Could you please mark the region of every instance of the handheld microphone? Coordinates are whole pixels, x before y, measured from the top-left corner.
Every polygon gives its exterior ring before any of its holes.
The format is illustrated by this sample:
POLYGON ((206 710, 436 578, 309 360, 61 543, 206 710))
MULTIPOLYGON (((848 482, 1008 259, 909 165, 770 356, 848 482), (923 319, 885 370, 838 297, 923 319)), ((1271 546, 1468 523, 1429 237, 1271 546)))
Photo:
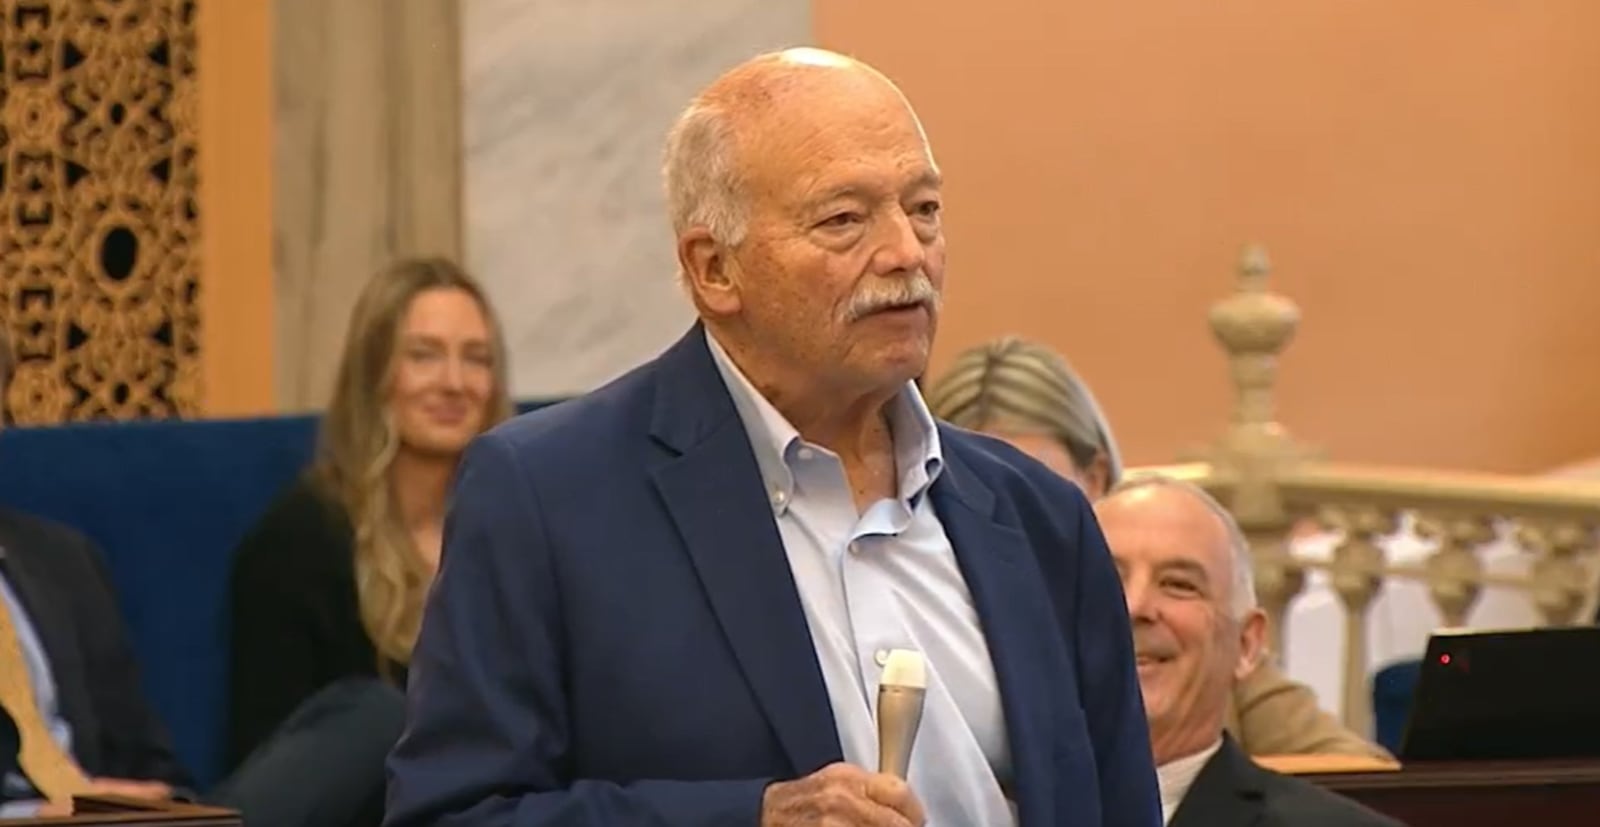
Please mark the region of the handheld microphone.
POLYGON ((896 648, 890 652, 885 663, 879 687, 877 717, 879 745, 879 772, 907 779, 911 754, 922 715, 927 681, 925 660, 920 652, 896 648))

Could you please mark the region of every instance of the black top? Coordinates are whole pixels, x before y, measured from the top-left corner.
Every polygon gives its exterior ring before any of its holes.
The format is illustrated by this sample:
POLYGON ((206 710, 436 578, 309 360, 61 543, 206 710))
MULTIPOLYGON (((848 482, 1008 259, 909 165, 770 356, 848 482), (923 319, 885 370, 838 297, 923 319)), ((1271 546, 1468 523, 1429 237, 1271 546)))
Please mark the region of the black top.
MULTIPOLYGON (((232 609, 231 679, 228 758, 230 767, 236 767, 304 701, 322 688, 342 678, 380 676, 376 651, 360 620, 355 582, 353 529, 343 507, 322 493, 321 486, 306 476, 283 492, 248 534, 235 553, 231 585, 232 609)), ((393 666, 384 677, 403 683, 404 671, 393 666)))
POLYGON ((1232 827, 1236 825, 1255 827, 1404 827, 1399 822, 1373 811, 1350 799, 1301 779, 1273 772, 1254 763, 1229 736, 1225 736, 1222 745, 1201 770, 1172 817, 1168 827, 1232 827))
POLYGON ((89 538, 65 526, 0 507, 0 568, 19 600, 44 649, 56 687, 59 713, 71 725, 73 758, 91 776, 161 781, 180 789, 189 783, 188 775, 178 764, 167 731, 143 695, 136 661, 102 555, 89 538))

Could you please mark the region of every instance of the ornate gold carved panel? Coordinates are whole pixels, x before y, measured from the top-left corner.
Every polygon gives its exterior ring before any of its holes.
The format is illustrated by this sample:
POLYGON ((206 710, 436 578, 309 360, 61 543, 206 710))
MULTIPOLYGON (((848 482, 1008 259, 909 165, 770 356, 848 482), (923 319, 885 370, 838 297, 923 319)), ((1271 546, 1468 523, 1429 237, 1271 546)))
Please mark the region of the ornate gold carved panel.
POLYGON ((11 337, 18 364, 6 401, 15 422, 29 424, 92 419, 186 416, 198 413, 200 404, 197 143, 196 0, 0 0, 0 293, 0 320, 11 337))

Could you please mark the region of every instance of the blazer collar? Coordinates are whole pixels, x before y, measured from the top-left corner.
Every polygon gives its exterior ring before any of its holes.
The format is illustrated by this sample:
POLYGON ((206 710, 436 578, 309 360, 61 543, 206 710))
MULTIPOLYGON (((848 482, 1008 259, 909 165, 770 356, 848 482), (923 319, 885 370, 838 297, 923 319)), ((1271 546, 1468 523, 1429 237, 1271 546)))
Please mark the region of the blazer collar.
POLYGON ((931 489, 933 504, 950 541, 983 628, 1004 711, 1015 779, 1013 794, 1021 824, 1057 824, 1061 816, 1053 810, 1057 785, 1054 744, 1059 718, 1047 666, 1060 656, 1052 647, 1057 637, 1040 631, 1058 628, 1057 616, 1046 592, 1041 588, 1029 541, 1012 516, 1004 513, 993 489, 977 474, 968 460, 966 443, 951 438, 953 432, 943 425, 948 467, 931 489))
POLYGON ((835 721, 798 592, 747 434, 712 359, 699 323, 659 358, 655 375, 655 400, 650 429, 653 437, 675 455, 652 470, 652 480, 681 536, 683 544, 748 687, 760 705, 795 774, 804 775, 843 758, 835 721))
POLYGON ((1172 817, 1168 827, 1208 827, 1217 823, 1250 827, 1262 817, 1265 792, 1264 775, 1266 771, 1257 766, 1229 735, 1224 735, 1222 744, 1198 775, 1172 817))
POLYGON ((678 454, 686 453, 719 431, 737 412, 731 397, 721 378, 707 344, 704 324, 697 321, 685 335, 658 357, 655 374, 655 398, 650 426, 651 437, 678 454))

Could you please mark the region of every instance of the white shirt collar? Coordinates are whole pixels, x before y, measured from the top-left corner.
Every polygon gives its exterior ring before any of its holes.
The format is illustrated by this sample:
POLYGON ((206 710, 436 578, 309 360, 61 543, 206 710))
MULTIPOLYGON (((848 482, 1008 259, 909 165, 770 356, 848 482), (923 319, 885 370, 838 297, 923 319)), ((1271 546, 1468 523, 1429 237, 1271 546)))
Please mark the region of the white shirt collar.
POLYGON ((1157 767, 1158 784, 1160 793, 1163 819, 1163 824, 1169 823, 1173 815, 1180 805, 1199 773, 1220 748, 1222 743, 1220 739, 1209 747, 1194 754, 1173 760, 1157 767))
MULTIPOLYGON (((786 461, 790 451, 797 449, 803 441, 797 430, 745 376, 708 329, 705 334, 710 352, 750 438, 758 466, 769 491, 792 497, 794 482, 786 461)), ((900 497, 910 503, 918 499, 937 478, 943 469, 942 449, 936 423, 914 382, 908 382, 890 406, 889 414, 900 481, 900 497)))

